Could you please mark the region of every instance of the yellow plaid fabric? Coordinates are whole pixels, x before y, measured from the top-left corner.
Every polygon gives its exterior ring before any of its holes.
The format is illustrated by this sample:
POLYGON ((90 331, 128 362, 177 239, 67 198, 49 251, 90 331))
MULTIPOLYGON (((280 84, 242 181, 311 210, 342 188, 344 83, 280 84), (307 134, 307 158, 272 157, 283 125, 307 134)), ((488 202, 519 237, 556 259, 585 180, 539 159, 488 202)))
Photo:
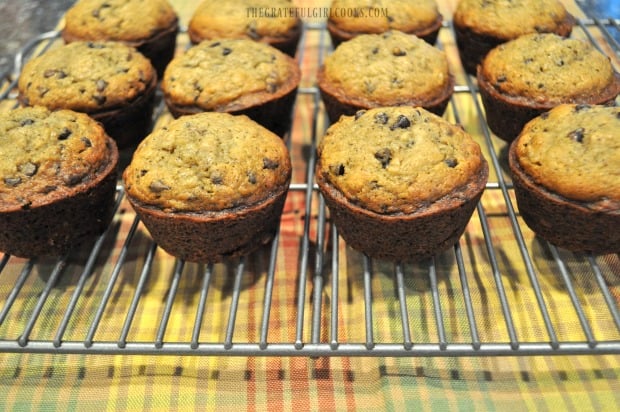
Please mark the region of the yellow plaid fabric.
MULTIPOLYGON (((0 354, 0 410, 361 410, 620 410, 620 360, 617 355, 420 357, 336 356, 315 358, 307 356, 211 356, 30 353, 18 351, 0 354)), ((27 339, 48 342, 54 340, 76 287, 84 286, 61 341, 83 341, 113 276, 118 275, 93 338, 95 342, 117 342, 152 246, 148 231, 139 223, 127 249, 122 248, 128 236, 133 233, 134 215, 128 202, 122 202, 91 273, 81 280, 91 244, 72 254, 52 288, 27 339), (126 251, 125 262, 116 274, 115 261, 126 251)), ((550 342, 548 334, 500 190, 491 188, 484 195, 481 209, 475 213, 460 244, 480 341, 509 343, 510 339, 492 270, 499 270, 519 342, 550 342), (489 257, 481 220, 489 223, 496 259, 495 268, 489 257)), ((314 259, 318 229, 316 195, 311 213, 306 216, 304 191, 293 190, 290 195, 282 218, 268 331, 269 344, 287 344, 296 340, 301 246, 307 221, 311 240, 304 301, 303 342, 311 341, 314 259)), ((203 278, 208 267, 187 262, 180 276, 174 275, 178 262, 157 248, 127 335, 127 342, 155 342, 174 278, 178 282, 163 342, 190 342, 203 278)), ((338 298, 334 299, 329 251, 325 254, 325 277, 319 326, 319 342, 329 342, 331 335, 330 307, 339 305, 338 340, 341 344, 366 342, 364 259, 339 241, 338 298)), ((563 342, 585 342, 584 332, 550 249, 522 224, 523 235, 557 339, 563 342)), ((0 326, 0 340, 18 341, 57 266, 55 260, 36 261, 14 301, 9 296, 29 262, 11 257, 0 274, 0 310, 12 304, 0 326)), ((259 342, 270 252, 267 248, 247 257, 240 285, 237 316, 232 342, 259 342)), ((470 343, 472 339, 456 256, 451 250, 436 257, 438 298, 444 319, 444 331, 448 343, 470 343)), ((437 343, 439 333, 427 263, 403 265, 403 280, 412 342, 416 344, 437 343)), ((403 341, 403 326, 392 264, 373 262, 370 289, 372 293, 372 333, 377 344, 403 341)), ((597 341, 618 341, 620 336, 586 259, 558 251, 566 260, 575 290, 597 341)), ((224 342, 234 286, 236 264, 219 264, 213 267, 199 343, 224 342)), ((321 105, 315 113, 315 95, 302 90, 297 100, 289 143, 295 167, 293 183, 304 183, 315 128, 319 137, 326 125, 321 105)), ((330 43, 324 31, 312 28, 306 31, 300 61, 303 73, 302 89, 313 87, 316 70, 330 43)), ((487 148, 471 94, 457 94, 446 112, 447 119, 461 123, 487 148)), ((596 258, 616 305, 620 300, 620 260, 616 254, 596 258)), ((465 85, 451 32, 445 28, 440 35, 441 46, 447 51, 460 85, 465 85)), ((172 1, 185 26, 197 2, 172 1)), ((441 1, 442 15, 449 17, 456 1, 441 1)), ((299 1, 298 7, 327 7, 326 1, 299 1)), ((500 157, 506 146, 494 139, 492 149, 500 157)), ((185 34, 179 35, 179 54, 187 42, 185 34)), ((165 111, 159 120, 160 125, 171 119, 165 111)), ((2 104, 5 109, 14 104, 10 97, 2 104)), ((325 240, 332 236, 328 225, 325 240)), ((490 181, 498 181, 494 171, 490 181)))

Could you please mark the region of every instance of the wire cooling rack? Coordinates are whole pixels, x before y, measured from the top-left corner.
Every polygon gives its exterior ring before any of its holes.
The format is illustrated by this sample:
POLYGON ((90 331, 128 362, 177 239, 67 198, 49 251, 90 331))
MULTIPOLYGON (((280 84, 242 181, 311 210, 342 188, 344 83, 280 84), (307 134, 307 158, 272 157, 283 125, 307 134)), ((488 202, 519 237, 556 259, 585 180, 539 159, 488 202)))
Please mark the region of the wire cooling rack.
MULTIPOLYGON (((0 258, 0 352, 248 356, 510 356, 588 354, 620 354, 620 260, 618 255, 571 254, 538 239, 522 222, 514 201, 510 179, 505 170, 505 145, 488 131, 474 80, 463 73, 456 54, 452 29, 448 21, 441 30, 438 46, 446 50, 458 82, 445 117, 464 126, 482 145, 492 170, 487 189, 462 239, 453 249, 424 262, 402 264, 374 261, 348 248, 329 219, 329 213, 313 181, 315 144, 328 125, 312 75, 331 47, 324 25, 306 24, 298 57, 306 76, 300 87, 291 130, 287 138, 296 168, 281 226, 273 242, 263 250, 233 262, 204 266, 173 259, 157 247, 125 201, 123 188, 118 185, 115 220, 95 242, 56 260, 26 260, 4 255, 0 258)), ((617 65, 620 51, 617 39, 620 28, 617 20, 581 20, 572 35, 589 39, 617 65)), ((41 53, 60 39, 56 31, 36 37, 16 56, 15 73, 3 80, 0 98, 7 109, 15 105, 14 90, 22 63, 32 54, 41 53)), ((155 122, 166 116, 161 103, 155 122)))

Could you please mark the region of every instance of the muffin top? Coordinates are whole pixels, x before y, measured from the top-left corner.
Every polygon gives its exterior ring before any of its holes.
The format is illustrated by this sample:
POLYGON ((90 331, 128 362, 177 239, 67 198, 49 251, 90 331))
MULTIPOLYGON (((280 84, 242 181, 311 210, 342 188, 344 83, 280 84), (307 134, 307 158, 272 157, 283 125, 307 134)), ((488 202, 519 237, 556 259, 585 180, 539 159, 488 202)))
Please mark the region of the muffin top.
POLYGON ((447 58, 443 52, 417 37, 397 31, 385 32, 387 33, 361 35, 339 45, 334 52, 325 59, 321 83, 329 85, 330 89, 338 92, 362 107, 390 106, 415 102, 424 102, 445 94, 446 90, 452 87, 447 58))
POLYGON ((150 61, 132 47, 116 42, 75 42, 49 50, 40 56, 34 58, 25 64, 18 82, 19 100, 24 105, 39 105, 54 109, 69 109, 89 113, 116 108, 134 100, 141 96, 155 85, 157 75, 150 61))
POLYGON ((208 39, 233 38, 244 38, 254 40, 260 40, 264 38, 285 38, 290 36, 291 32, 299 30, 301 21, 294 12, 294 4, 287 0, 242 0, 224 1, 206 0, 199 4, 191 18, 188 27, 189 35, 195 43, 208 39))
POLYGON ((612 98, 620 91, 619 81, 608 57, 599 52, 588 42, 577 39, 567 39, 554 34, 529 34, 505 43, 491 50, 482 62, 479 75, 492 87, 503 95, 518 97, 541 103, 557 104, 562 103, 581 102, 599 98, 604 92, 609 93, 611 88, 616 91, 612 98))
POLYGON ((167 0, 78 0, 67 12, 65 16, 65 25, 63 29, 63 36, 84 40, 112 40, 130 42, 142 41, 177 24, 177 15, 167 0))
POLYGON ((172 60, 165 71, 162 86, 166 99, 176 105, 192 107, 197 106, 204 110, 223 111, 233 111, 252 106, 258 98, 267 101, 274 99, 283 87, 297 86, 300 76, 300 69, 292 58, 269 45, 245 39, 222 39, 215 41, 205 40, 172 60))
POLYGON ((397 30, 409 33, 431 26, 441 19, 436 2, 432 0, 420 0, 416 1, 406 0, 332 0, 331 11, 328 21, 341 30, 352 33, 381 33, 391 30, 397 30))
POLYGON ((359 112, 356 116, 342 116, 339 121, 330 127, 319 144, 317 174, 337 189, 351 202, 378 213, 410 213, 428 206, 434 202, 466 186, 474 177, 479 175, 485 162, 478 144, 462 129, 423 109, 405 106, 401 107, 379 108, 359 112))
POLYGON ((115 144, 105 133, 100 124, 86 115, 67 110, 50 111, 42 107, 28 107, 16 109, 0 114, 0 211, 20 207, 24 209, 41 205, 59 197, 72 193, 76 187, 93 179, 96 174, 105 169, 110 163, 115 144))
POLYGON ((214 112, 204 112, 199 114, 184 116, 155 131, 141 142, 123 176, 128 196, 144 205, 157 207, 169 212, 198 212, 219 211, 259 203, 287 187, 291 177, 291 165, 288 149, 279 137, 246 117, 214 112))
POLYGON ((539 32, 556 32, 560 26, 565 25, 568 19, 572 23, 573 18, 566 10, 560 1, 554 0, 460 0, 453 15, 454 24, 471 30, 479 34, 491 36, 506 40, 513 39, 524 34, 539 32))
POLYGON ((558 106, 529 122, 515 142, 513 149, 521 169, 537 183, 550 191, 569 199, 586 202, 599 201, 610 201, 620 209, 620 143, 618 139, 620 135, 620 107, 613 107, 565 104, 558 106))

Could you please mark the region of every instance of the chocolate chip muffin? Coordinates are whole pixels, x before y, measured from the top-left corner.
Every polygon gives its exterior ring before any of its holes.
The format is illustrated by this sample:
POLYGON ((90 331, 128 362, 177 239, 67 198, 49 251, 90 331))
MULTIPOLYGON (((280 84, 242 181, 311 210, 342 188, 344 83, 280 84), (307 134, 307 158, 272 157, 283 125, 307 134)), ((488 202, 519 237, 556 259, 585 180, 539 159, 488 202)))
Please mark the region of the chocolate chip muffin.
POLYGON ((64 24, 61 34, 65 42, 84 41, 119 41, 133 47, 150 59, 160 78, 166 66, 173 56, 176 48, 176 39, 179 29, 178 18, 173 8, 167 0, 79 0, 65 13, 64 24))
POLYGON ((108 135, 115 139, 119 147, 124 148, 133 145, 149 132, 157 82, 157 75, 150 61, 134 48, 118 42, 74 42, 50 50, 39 56, 32 59, 25 64, 18 81, 18 100, 24 106, 43 106, 52 110, 67 109, 85 113, 102 123, 108 135))
POLYGON ((175 117, 206 111, 214 111, 235 114, 244 114, 281 136, 289 129, 291 113, 301 75, 299 67, 293 58, 266 44, 245 39, 223 39, 215 41, 205 41, 191 48, 185 53, 174 58, 166 70, 161 86, 168 109, 175 117))
POLYGON ((529 122, 519 136, 510 146, 509 160, 519 212, 528 226, 538 235, 556 245, 576 252, 620 253, 620 146, 617 141, 620 134, 620 108, 598 106, 565 104, 559 106, 529 122))
POLYGON ((559 0, 459 0, 453 18, 453 23, 457 45, 462 62, 466 72, 475 75, 477 66, 488 52, 498 45, 526 34, 537 33, 554 33, 563 37, 569 37, 576 21, 559 0))
POLYGON ((419 37, 431 44, 435 43, 442 25, 442 18, 435 0, 333 0, 331 5, 330 12, 327 22, 327 28, 333 43, 334 47, 361 34, 378 34, 393 30, 401 31, 419 37))
POLYGON ((86 115, 67 110, 50 111, 41 107, 20 108, 0 114, 0 240, 0 250, 5 253, 28 258, 39 256, 59 256, 69 251, 73 245, 78 245, 103 232, 112 218, 117 178, 118 151, 113 140, 107 136, 99 124, 86 115))
POLYGON ((390 106, 419 106, 440 115, 443 113, 453 92, 454 79, 449 70, 448 61, 444 53, 420 39, 397 31, 380 34, 361 35, 340 45, 331 55, 327 57, 317 76, 318 87, 330 119, 334 123, 343 115, 353 115, 361 109, 390 106))
POLYGON ((290 156, 282 139, 245 116, 234 116, 226 113, 207 112, 180 117, 149 135, 138 147, 130 164, 124 172, 123 177, 128 199, 156 242, 169 253, 184 260, 200 262, 217 262, 229 257, 248 254, 271 240, 279 224, 279 220, 287 194, 291 176, 290 156))
POLYGON ((330 212, 330 217, 349 246, 371 257, 396 261, 415 260, 426 258, 453 246, 462 234, 485 187, 488 176, 488 166, 477 143, 462 129, 421 108, 403 107, 390 107, 358 112, 354 117, 344 116, 328 129, 317 149, 316 179, 330 212))
POLYGON ((205 0, 199 4, 189 22, 188 33, 191 41, 195 44, 208 40, 227 38, 248 39, 265 43, 270 45, 291 56, 295 55, 302 30, 302 20, 294 13, 295 7, 289 0, 235 0, 223 2, 212 0, 205 0))
POLYGON ((478 69, 477 79, 488 125, 497 136, 507 141, 512 141, 519 133, 528 121, 546 111, 562 103, 589 104, 604 104, 612 102, 620 92, 620 75, 614 70, 609 58, 598 51, 588 42, 577 39, 568 39, 552 34, 530 34, 503 44, 490 51, 478 69))

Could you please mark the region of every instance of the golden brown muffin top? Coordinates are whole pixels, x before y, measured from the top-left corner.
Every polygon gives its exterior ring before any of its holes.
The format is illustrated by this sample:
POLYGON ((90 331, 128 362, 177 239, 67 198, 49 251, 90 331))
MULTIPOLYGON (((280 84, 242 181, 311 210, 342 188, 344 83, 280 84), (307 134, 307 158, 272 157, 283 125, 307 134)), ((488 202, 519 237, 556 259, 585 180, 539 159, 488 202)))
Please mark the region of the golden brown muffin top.
POLYGON ((341 30, 352 33, 382 33, 392 29, 410 33, 417 30, 431 26, 441 19, 437 4, 434 0, 332 0, 329 21, 341 30))
POLYGON ((239 116, 215 112, 205 112, 178 118, 145 138, 139 145, 130 164, 124 172, 123 178, 128 195, 144 205, 157 207, 167 211, 196 212, 219 211, 258 203, 268 198, 290 181, 291 171, 290 155, 284 143, 279 137, 243 115, 239 116))
POLYGON ((554 104, 574 102, 591 99, 599 96, 610 87, 617 87, 616 75, 609 58, 598 51, 588 42, 577 39, 567 39, 554 34, 529 34, 505 43, 490 51, 482 62, 480 69, 480 76, 501 94, 525 98, 540 103, 550 103, 554 104))
POLYGON ((100 124, 86 115, 67 110, 52 111, 41 107, 14 108, 14 110, 0 114, 0 211, 19 206, 23 208, 34 207, 71 193, 75 187, 92 179, 94 175, 109 165, 113 142, 105 133, 100 124))
POLYGON ((611 107, 567 104, 558 106, 529 122, 514 143, 516 158, 524 172, 538 184, 543 186, 548 190, 569 199, 586 202, 605 200, 614 201, 618 207, 620 200, 620 107, 611 107))
POLYGON ((379 104, 386 106, 405 104, 415 101, 423 102, 443 94, 446 88, 451 86, 448 63, 445 53, 414 36, 397 31, 380 34, 360 35, 351 40, 341 43, 332 54, 324 60, 324 81, 330 84, 330 88, 341 91, 343 95, 364 107, 375 107, 379 104))
POLYGON ((76 42, 51 49, 40 56, 34 58, 25 64, 18 82, 20 101, 25 105, 39 105, 54 109, 70 109, 88 113, 117 108, 141 96, 154 85, 157 75, 150 61, 135 49, 122 43, 114 42, 76 42))
POLYGON ((378 213, 411 213, 461 188, 480 172, 484 162, 479 145, 462 129, 423 109, 404 106, 402 107, 378 108, 358 112, 357 116, 342 116, 339 121, 329 128, 318 146, 318 173, 350 201, 378 213))
POLYGON ((241 109, 251 105, 256 99, 256 95, 264 95, 266 101, 293 77, 299 81, 300 72, 296 62, 289 56, 266 44, 244 39, 223 39, 214 41, 206 40, 191 48, 185 53, 173 59, 165 70, 162 87, 167 100, 181 106, 198 106, 205 110, 230 111, 241 109))
POLYGON ((539 32, 555 32, 560 25, 565 24, 567 19, 572 19, 561 2, 556 0, 459 0, 453 18, 455 25, 468 28, 479 34, 492 36, 506 40, 513 39, 524 34, 539 32))
POLYGON ((149 38, 159 32, 165 30, 177 24, 177 15, 168 1, 164 0, 79 0, 67 12, 65 16, 65 24, 63 31, 70 37, 83 40, 111 40, 131 42, 138 42, 149 38))
POLYGON ((188 30, 192 37, 199 40, 229 38, 243 38, 257 40, 268 38, 288 37, 292 31, 297 31, 302 22, 295 13, 294 4, 287 0, 238 0, 226 1, 206 0, 199 4, 191 18, 188 26, 188 30))

